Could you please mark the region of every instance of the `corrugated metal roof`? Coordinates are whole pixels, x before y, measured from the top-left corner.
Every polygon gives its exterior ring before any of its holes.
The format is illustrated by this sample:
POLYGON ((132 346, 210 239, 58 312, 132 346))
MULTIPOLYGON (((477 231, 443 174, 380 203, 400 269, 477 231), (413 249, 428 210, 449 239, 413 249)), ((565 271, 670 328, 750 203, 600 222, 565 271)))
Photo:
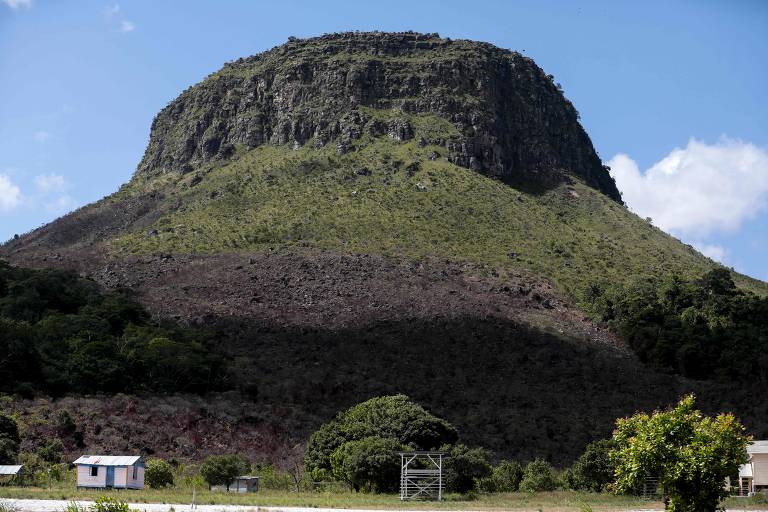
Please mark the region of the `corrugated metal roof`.
POLYGON ((94 455, 83 455, 72 463, 77 464, 99 465, 104 466, 130 466, 137 462, 142 457, 138 456, 116 456, 94 455))
POLYGON ((0 465, 0 475, 14 475, 19 474, 23 467, 22 465, 0 465))
POLYGON ((756 453, 763 454, 768 452, 768 441, 755 441, 749 445, 748 444, 747 451, 749 454, 756 453))

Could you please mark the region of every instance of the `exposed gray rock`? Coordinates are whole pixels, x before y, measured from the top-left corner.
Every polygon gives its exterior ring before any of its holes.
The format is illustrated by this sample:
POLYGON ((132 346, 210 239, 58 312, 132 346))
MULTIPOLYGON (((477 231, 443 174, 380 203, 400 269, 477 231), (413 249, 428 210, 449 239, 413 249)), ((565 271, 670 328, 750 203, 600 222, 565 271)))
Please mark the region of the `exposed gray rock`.
POLYGON ((332 34, 304 40, 296 39, 266 52, 231 63, 183 93, 160 112, 153 122, 150 142, 136 173, 149 176, 170 172, 183 173, 209 161, 232 158, 236 147, 253 148, 264 144, 289 145, 295 149, 309 142, 319 148, 333 142, 342 153, 364 133, 406 141, 412 139, 415 131, 406 115, 429 114, 444 117, 460 132, 460 140, 419 141, 419 145, 438 142, 446 148, 449 161, 519 186, 540 186, 567 181, 567 174, 574 174, 617 201, 622 201, 614 182, 602 164, 578 119, 578 114, 553 81, 528 57, 484 43, 442 38, 435 34, 377 33, 332 34), (401 112, 406 116, 372 120, 368 108, 401 112))

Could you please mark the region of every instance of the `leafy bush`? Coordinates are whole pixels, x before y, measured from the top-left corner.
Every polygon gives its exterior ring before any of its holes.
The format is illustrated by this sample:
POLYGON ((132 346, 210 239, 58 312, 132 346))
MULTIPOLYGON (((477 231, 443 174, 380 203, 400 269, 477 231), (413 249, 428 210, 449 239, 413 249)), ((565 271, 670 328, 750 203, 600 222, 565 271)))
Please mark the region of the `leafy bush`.
POLYGON ((447 490, 451 492, 466 493, 475 489, 478 482, 492 475, 492 468, 490 462, 491 456, 487 450, 480 448, 469 448, 462 444, 453 446, 445 446, 440 450, 447 452, 448 456, 444 463, 444 471, 447 490))
POLYGON ((647 477, 656 477, 669 497, 669 510, 675 512, 708 512, 716 510, 720 501, 726 498, 728 493, 723 483, 730 475, 738 474, 739 467, 747 461, 746 449, 749 441, 744 428, 731 414, 721 414, 715 418, 707 417, 695 408, 695 401, 692 395, 683 398, 674 408, 651 415, 639 413, 631 417, 617 420, 613 438, 617 447, 610 455, 617 465, 616 476, 616 487, 619 492, 631 492, 640 487, 647 477))
POLYGON ((331 457, 332 473, 339 480, 346 481, 357 491, 382 492, 393 492, 398 488, 400 471, 399 458, 396 452, 403 449, 402 445, 396 440, 391 438, 384 438, 373 436, 345 443, 334 451, 331 457))
POLYGON ((64 446, 60 439, 56 438, 51 440, 50 440, 38 450, 38 454, 42 460, 50 464, 57 464, 61 462, 64 454, 64 446))
POLYGON ((89 512, 88 507, 81 505, 75 501, 71 501, 67 503, 64 509, 64 512, 89 512))
POLYGON ((501 461, 498 465, 493 468, 492 474, 488 477, 481 479, 478 483, 480 490, 487 492, 515 492, 519 490, 519 486, 523 475, 523 468, 519 462, 515 461, 501 461))
POLYGON ((169 487, 174 485, 174 480, 173 469, 169 463, 160 459, 148 460, 145 470, 145 481, 148 486, 152 488, 160 488, 169 487))
POLYGON ((18 456, 19 450, 20 439, 18 427, 16 421, 12 418, 0 413, 0 464, 14 464, 18 456))
POLYGON ((520 490, 526 492, 530 492, 551 491, 557 489, 557 481, 551 464, 546 461, 540 459, 536 459, 528 464, 525 468, 523 473, 523 477, 520 483, 520 490))
POLYGON ((201 475, 209 486, 220 485, 225 485, 228 491, 230 485, 237 476, 246 475, 250 469, 250 464, 246 458, 240 455, 231 455, 210 456, 206 459, 201 466, 200 471, 201 475))
POLYGON ((574 464, 568 473, 566 479, 569 487, 575 490, 583 490, 597 492, 603 491, 614 480, 615 472, 615 465, 610 458, 610 452, 616 445, 611 439, 596 441, 587 445, 585 451, 574 464))
POLYGON ((431 414, 404 395, 394 395, 374 398, 353 407, 341 413, 333 420, 321 426, 310 438, 305 457, 305 466, 308 473, 316 480, 322 479, 323 475, 332 474, 331 456, 335 450, 347 442, 360 440, 369 437, 376 437, 396 440, 399 444, 422 450, 436 449, 440 446, 455 442, 458 436, 456 429, 446 421, 431 414))
POLYGON ((94 504, 90 507, 90 512, 129 512, 129 505, 124 501, 110 497, 102 496, 95 500, 94 504))
POLYGON ((254 468, 254 472, 259 475, 259 488, 264 489, 285 490, 283 491, 295 490, 295 484, 291 475, 286 471, 282 471, 273 465, 271 464, 266 464, 262 465, 256 465, 254 468))

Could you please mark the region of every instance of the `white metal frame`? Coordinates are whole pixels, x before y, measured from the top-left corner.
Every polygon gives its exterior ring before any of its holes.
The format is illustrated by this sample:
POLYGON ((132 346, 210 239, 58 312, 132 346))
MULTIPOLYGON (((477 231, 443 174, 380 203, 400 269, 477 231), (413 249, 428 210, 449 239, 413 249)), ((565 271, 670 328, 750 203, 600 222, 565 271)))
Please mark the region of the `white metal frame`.
POLYGON ((442 476, 443 463, 445 454, 440 452, 400 452, 401 461, 400 500, 430 499, 440 501, 444 491, 444 482, 442 476))

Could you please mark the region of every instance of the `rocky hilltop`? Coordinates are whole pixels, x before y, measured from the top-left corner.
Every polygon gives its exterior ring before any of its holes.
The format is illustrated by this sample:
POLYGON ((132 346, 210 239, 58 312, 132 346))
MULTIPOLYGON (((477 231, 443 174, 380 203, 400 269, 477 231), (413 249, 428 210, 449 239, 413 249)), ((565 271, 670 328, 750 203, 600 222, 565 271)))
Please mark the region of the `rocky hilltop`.
POLYGON ((578 121, 578 114, 551 76, 546 74, 528 57, 484 43, 443 38, 436 34, 400 33, 344 33, 308 39, 294 39, 267 52, 229 63, 200 83, 188 89, 160 112, 153 122, 149 145, 137 171, 140 175, 151 176, 172 172, 184 173, 211 161, 228 159, 239 148, 251 149, 264 144, 321 147, 332 144, 340 154, 350 150, 353 142, 367 132, 373 135, 387 135, 399 141, 414 138, 414 127, 401 118, 383 122, 366 113, 365 108, 395 110, 413 114, 436 114, 454 125, 458 134, 448 140, 440 136, 420 142, 445 147, 450 162, 517 185, 545 185, 562 180, 561 174, 572 173, 616 201, 621 201, 619 192, 578 121))
MULTIPOLYGON (((615 417, 671 403, 685 392, 696 391, 705 410, 736 410, 755 433, 768 432, 763 407, 746 387, 691 381, 647 368, 627 349, 623 340, 590 320, 579 306, 588 291, 642 277, 675 274, 695 279, 718 265, 629 212, 578 120, 578 114, 555 82, 528 57, 483 43, 412 33, 344 33, 288 42, 262 54, 229 63, 173 100, 153 120, 149 145, 131 181, 114 194, 0 246, 0 256, 19 266, 72 269, 108 288, 129 288, 156 319, 208 329, 232 372, 233 387, 222 397, 178 397, 189 417, 208 417, 200 400, 247 413, 227 415, 227 432, 280 431, 299 440, 340 410, 375 395, 404 392, 456 425, 467 442, 484 445, 502 456, 526 459, 545 456, 558 463, 573 461, 587 442, 609 434, 615 417)), ((131 410, 152 410, 153 397, 143 397, 120 417, 120 428, 135 433, 124 448, 195 458, 207 452, 160 440, 131 410)), ((93 451, 114 447, 101 433, 87 430, 85 442, 93 451)), ((765 284, 736 275, 738 286, 765 291, 765 284)), ((194 422, 173 431, 173 439, 187 436, 194 422)), ((110 397, 101 397, 98 408, 109 409, 110 397)), ((225 449, 205 442, 208 451, 225 449)))

